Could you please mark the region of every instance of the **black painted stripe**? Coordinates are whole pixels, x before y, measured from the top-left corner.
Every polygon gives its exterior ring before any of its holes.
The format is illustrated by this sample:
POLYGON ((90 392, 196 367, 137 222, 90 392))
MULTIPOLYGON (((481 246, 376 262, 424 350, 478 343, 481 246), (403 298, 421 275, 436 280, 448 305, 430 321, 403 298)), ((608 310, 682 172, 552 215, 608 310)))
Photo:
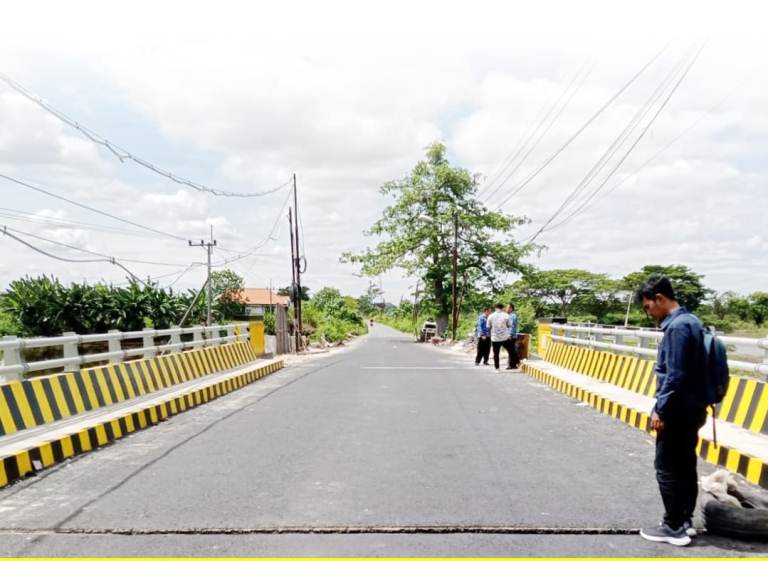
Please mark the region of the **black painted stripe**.
POLYGON ((140 371, 145 380, 149 380, 152 386, 156 391, 165 387, 161 377, 155 375, 149 367, 147 361, 141 361, 136 363, 136 369, 140 371))
POLYGON ((55 462, 60 462, 64 460, 63 448, 60 439, 56 439, 50 442, 51 446, 52 452, 55 462))
POLYGON ((16 456, 10 456, 3 459, 3 462, 8 482, 14 481, 20 478, 19 470, 18 465, 16 460, 16 456))
POLYGON ((87 430, 87 434, 90 441, 90 445, 91 449, 96 449, 99 445, 99 443, 96 428, 92 427, 87 430))
POLYGON ((88 376, 91 382, 97 401, 97 407, 104 407, 106 403, 97 379, 96 373, 94 368, 93 368, 82 371, 84 375, 88 376))
MULTIPOLYGON (((116 392, 115 388, 108 370, 105 366, 98 369, 102 372, 101 373, 104 378, 113 404, 119 403, 116 392)), ((117 375, 118 380, 122 383, 121 376, 117 375)), ((124 395, 128 395, 124 391, 124 395)))
POLYGON ((764 488, 768 488, 768 468, 767 470, 765 464, 763 464, 761 470, 761 472, 759 480, 759 485, 764 488))
POLYGON ((40 447, 34 447, 28 451, 30 462, 33 472, 38 471, 34 464, 37 460, 42 467, 44 467, 44 465, 41 452, 40 447))
POLYGON ((171 355, 166 355, 161 358, 165 365, 167 370, 172 373, 173 377, 180 383, 184 382, 184 380, 181 376, 180 372, 175 364, 171 359, 171 355))
POLYGON ((82 378, 84 374, 82 370, 74 373, 74 378, 80 394, 82 397, 83 403, 86 410, 90 410, 94 409, 95 405, 91 403, 90 398, 88 394, 87 389, 82 378))
POLYGON ((73 450, 75 455, 79 455, 79 454, 83 453, 83 449, 81 445, 80 435, 76 434, 71 436, 71 441, 73 450))
POLYGON ((735 419, 742 399, 745 391, 747 379, 743 378, 738 378, 736 390, 733 401, 732 400, 730 411, 729 409, 726 421, 732 423, 735 419))
MULTIPOLYGON (((126 400, 131 398, 131 394, 137 397, 142 393, 138 391, 138 387, 132 377, 129 371, 125 367, 125 363, 123 363, 113 365, 113 370, 118 381, 122 394, 126 400), (129 385, 133 391, 129 392, 129 385)), ((107 374, 106 368, 104 373, 107 374)))
POLYGON ((107 438, 108 442, 112 442, 116 440, 115 436, 111 422, 104 422, 103 425, 107 438))
POLYGON ((40 382, 45 394, 51 409, 54 419, 58 420, 62 419, 62 414, 59 408, 58 403, 55 398, 51 384, 50 379, 46 378, 41 378, 40 382))
POLYGON ((72 416, 81 413, 76 406, 72 393, 72 389, 69 383, 69 380, 63 376, 58 376, 59 384, 62 389, 62 391, 66 403, 72 416))
POLYGON ((22 381, 21 384, 25 395, 30 407, 36 426, 45 424, 45 420, 42 415, 41 407, 35 394, 32 385, 27 381, 22 381))

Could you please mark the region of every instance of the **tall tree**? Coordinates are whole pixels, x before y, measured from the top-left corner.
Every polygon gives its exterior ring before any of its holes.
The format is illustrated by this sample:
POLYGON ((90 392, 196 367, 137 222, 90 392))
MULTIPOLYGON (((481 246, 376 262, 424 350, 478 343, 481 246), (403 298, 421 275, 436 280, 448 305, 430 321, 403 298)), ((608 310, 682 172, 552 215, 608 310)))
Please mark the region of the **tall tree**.
POLYGON ((670 280, 679 303, 691 311, 696 310, 712 291, 704 286, 702 281, 704 277, 683 265, 672 265, 668 266, 654 265, 646 265, 639 271, 629 274, 622 279, 622 286, 628 290, 636 290, 650 275, 661 274, 667 276, 670 280))
POLYGON ((511 232, 526 219, 488 210, 476 197, 479 177, 464 169, 451 166, 446 158, 446 146, 435 142, 426 149, 426 159, 418 162, 409 175, 401 179, 385 183, 380 190, 383 195, 395 198, 394 202, 384 210, 383 215, 365 234, 385 238, 375 246, 359 254, 345 253, 341 261, 360 264, 364 274, 374 276, 396 267, 403 269, 409 276, 420 276, 424 287, 424 298, 437 308, 439 329, 445 332, 452 303, 452 275, 454 243, 457 239, 457 294, 477 285, 496 291, 499 287, 501 276, 508 273, 523 273, 529 269, 521 260, 532 251, 533 246, 516 243, 511 232))
POLYGON ((557 313, 563 317, 567 317, 573 304, 580 299, 587 308, 601 319, 615 304, 617 286, 605 275, 578 269, 554 269, 531 272, 513 285, 513 292, 528 300, 537 300, 540 304, 536 311, 540 313, 548 304, 556 307, 557 313))
POLYGON ((752 318, 758 326, 762 326, 764 322, 768 319, 768 292, 755 292, 749 295, 749 306, 750 314, 752 318))

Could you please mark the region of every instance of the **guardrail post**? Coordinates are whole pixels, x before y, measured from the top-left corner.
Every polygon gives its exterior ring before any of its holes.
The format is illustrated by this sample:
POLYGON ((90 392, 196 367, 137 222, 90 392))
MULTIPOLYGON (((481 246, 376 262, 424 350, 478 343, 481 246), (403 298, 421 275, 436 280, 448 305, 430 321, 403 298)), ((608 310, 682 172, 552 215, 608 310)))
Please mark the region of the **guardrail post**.
POLYGON ((205 347, 205 342, 203 338, 203 332, 200 330, 195 330, 193 333, 193 348, 198 348, 201 346, 205 347))
MULTIPOLYGON (((64 371, 66 372, 79 370, 80 363, 79 356, 78 344, 77 340, 62 344, 63 350, 63 358, 72 358, 73 360, 68 362, 64 367, 64 371)), ((61 334, 68 337, 77 337, 76 332, 65 332, 61 334)))
POLYGON ((154 350, 155 344, 154 337, 155 329, 151 328, 145 328, 141 331, 143 331, 142 346, 146 349, 151 349, 144 352, 143 358, 150 358, 156 356, 156 351, 154 350))
MULTIPOLYGON (((170 334, 170 339, 169 343, 172 344, 179 344, 182 342, 181 337, 181 333, 182 332, 178 331, 170 334)), ((177 325, 174 329, 178 329, 177 325)))
MULTIPOLYGON (((108 339, 108 350, 110 353, 121 352, 122 350, 121 340, 116 337, 112 337, 108 339)), ((109 361, 110 364, 117 363, 121 361, 122 357, 120 359, 110 358, 109 361)), ((120 330, 111 329, 113 330, 108 330, 108 334, 120 333, 120 330)))
POLYGON ((226 326, 227 337, 233 337, 235 334, 235 326, 231 324, 230 324, 226 326))
POLYGON ((4 336, 2 341, 11 341, 17 343, 13 347, 4 349, 3 362, 4 366, 19 366, 19 373, 0 376, 0 382, 18 380, 22 379, 23 365, 23 360, 21 354, 21 341, 15 336, 4 336))

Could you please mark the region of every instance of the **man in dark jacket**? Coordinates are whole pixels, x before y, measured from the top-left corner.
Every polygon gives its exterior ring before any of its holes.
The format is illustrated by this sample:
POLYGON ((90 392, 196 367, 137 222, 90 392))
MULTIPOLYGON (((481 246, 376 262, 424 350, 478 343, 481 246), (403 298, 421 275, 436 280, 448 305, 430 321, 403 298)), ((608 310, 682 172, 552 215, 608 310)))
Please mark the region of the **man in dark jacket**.
POLYGON ((695 532, 691 525, 698 489, 696 445, 698 441, 698 432, 706 420, 703 340, 704 334, 701 321, 678 304, 669 279, 659 274, 649 278, 637 291, 637 298, 646 313, 658 322, 664 334, 658 348, 655 370, 657 378, 656 401, 651 414, 651 428, 656 431, 656 450, 654 466, 665 510, 664 521, 658 526, 641 530, 641 536, 651 541, 664 542, 680 546, 689 544, 695 532))
POLYGON ((484 365, 488 365, 491 346, 490 333, 487 323, 487 319, 491 312, 491 308, 487 306, 479 316, 476 322, 476 328, 475 333, 477 341, 477 352, 475 360, 475 365, 479 365, 482 359, 484 365))

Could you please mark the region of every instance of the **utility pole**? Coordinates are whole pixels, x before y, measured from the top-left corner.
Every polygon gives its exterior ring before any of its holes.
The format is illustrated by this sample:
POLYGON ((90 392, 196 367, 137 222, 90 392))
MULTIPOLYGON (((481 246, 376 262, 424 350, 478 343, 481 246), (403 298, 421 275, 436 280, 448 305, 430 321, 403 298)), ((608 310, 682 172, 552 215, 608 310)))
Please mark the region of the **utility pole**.
POLYGON ((414 329, 418 335, 418 327, 417 323, 418 319, 418 309, 417 307, 418 303, 419 289, 419 285, 420 279, 417 279, 414 295, 413 313, 413 317, 414 329))
POLYGON ((457 325, 458 321, 457 298, 457 283, 458 261, 458 215, 454 211, 454 239, 452 263, 452 339, 456 340, 457 325))
POLYGON ((292 275, 291 294, 293 298, 294 306, 294 313, 296 322, 294 332, 296 343, 296 350, 298 353, 300 341, 300 334, 298 328, 298 305, 299 297, 296 290, 296 274, 297 270, 296 266, 297 260, 295 256, 294 235, 292 211, 290 206, 288 215, 289 223, 290 240, 291 250, 291 261, 292 275))
POLYGON ((210 229, 210 239, 207 243, 203 240, 193 243, 190 239, 188 242, 189 246, 198 247, 205 247, 207 251, 207 283, 206 281, 207 289, 207 326, 212 325, 212 293, 211 270, 211 265, 212 249, 217 245, 217 241, 213 239, 213 227, 211 224, 210 229))
POLYGON ((296 258, 295 262, 296 278, 296 286, 298 294, 297 301, 297 317, 299 332, 300 335, 303 331, 302 304, 301 267, 301 261, 302 257, 300 253, 299 236, 299 215, 297 199, 297 190, 296 175, 294 172, 293 176, 294 206, 296 217, 294 226, 295 230, 296 258))

